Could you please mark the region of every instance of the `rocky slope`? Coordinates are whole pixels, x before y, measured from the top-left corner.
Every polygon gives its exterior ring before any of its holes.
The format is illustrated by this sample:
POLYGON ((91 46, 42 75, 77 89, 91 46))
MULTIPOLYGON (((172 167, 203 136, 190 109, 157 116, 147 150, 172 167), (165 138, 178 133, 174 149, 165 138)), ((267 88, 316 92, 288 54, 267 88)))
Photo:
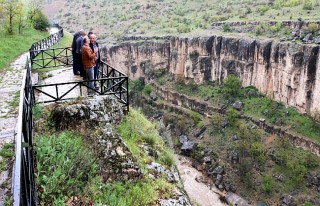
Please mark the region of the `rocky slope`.
POLYGON ((199 84, 205 81, 216 81, 221 83, 226 76, 230 74, 236 74, 241 80, 243 86, 247 86, 252 85, 258 88, 260 92, 273 99, 297 108, 301 113, 307 113, 312 115, 318 112, 320 108, 320 64, 319 46, 287 43, 268 40, 238 38, 225 36, 213 35, 214 36, 203 37, 185 38, 173 36, 169 36, 160 38, 150 37, 126 37, 124 42, 118 45, 106 48, 105 53, 108 63, 127 74, 134 79, 141 77, 147 76, 160 69, 165 69, 176 76, 182 77, 186 79, 192 79, 199 84))

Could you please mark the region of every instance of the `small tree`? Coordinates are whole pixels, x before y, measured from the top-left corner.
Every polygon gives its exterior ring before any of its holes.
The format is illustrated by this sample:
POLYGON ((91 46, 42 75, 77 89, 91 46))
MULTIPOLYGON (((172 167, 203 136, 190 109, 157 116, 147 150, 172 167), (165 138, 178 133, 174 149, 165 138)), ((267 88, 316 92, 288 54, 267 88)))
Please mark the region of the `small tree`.
POLYGON ((223 23, 222 28, 223 26, 223 31, 226 32, 231 32, 232 30, 231 26, 229 26, 231 25, 227 23, 223 23))
POLYGON ((223 92, 226 94, 233 96, 238 96, 240 90, 241 84, 240 80, 237 76, 233 75, 229 75, 225 80, 223 84, 223 92))
POLYGON ((308 26, 308 30, 313 34, 315 34, 318 28, 318 25, 315 23, 310 23, 308 26))
POLYGON ((18 23, 19 18, 23 16, 23 9, 22 11, 23 6, 22 2, 21 2, 18 0, 8 1, 10 0, 0 0, 0 10, 2 14, 2 16, 4 20, 3 25, 9 35, 14 33, 14 26, 17 21, 18 23))
POLYGON ((238 111, 232 108, 228 108, 226 112, 226 115, 227 119, 231 125, 235 125, 234 124, 239 116, 239 115, 238 111))
POLYGON ((39 10, 35 13, 37 14, 33 17, 33 27, 38 30, 44 31, 49 26, 49 22, 46 16, 39 10))

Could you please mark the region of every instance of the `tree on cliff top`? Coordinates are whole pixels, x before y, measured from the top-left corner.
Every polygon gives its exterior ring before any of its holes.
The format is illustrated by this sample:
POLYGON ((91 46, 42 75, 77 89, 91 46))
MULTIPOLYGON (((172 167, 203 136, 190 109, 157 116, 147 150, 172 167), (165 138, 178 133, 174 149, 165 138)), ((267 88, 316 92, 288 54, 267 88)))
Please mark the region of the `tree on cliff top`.
POLYGON ((231 96, 238 96, 239 94, 240 89, 241 85, 240 79, 235 75, 232 74, 232 75, 227 76, 223 83, 223 92, 231 96))

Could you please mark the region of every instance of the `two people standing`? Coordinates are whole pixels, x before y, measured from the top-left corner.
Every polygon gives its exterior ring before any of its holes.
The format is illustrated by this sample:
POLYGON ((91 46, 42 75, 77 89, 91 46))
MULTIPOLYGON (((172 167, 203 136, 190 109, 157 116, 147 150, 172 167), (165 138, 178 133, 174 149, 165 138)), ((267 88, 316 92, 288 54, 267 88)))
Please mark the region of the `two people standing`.
MULTIPOLYGON (((72 50, 74 62, 73 67, 73 73, 76 75, 80 74, 81 78, 82 76, 84 80, 93 80, 98 78, 99 66, 100 61, 99 46, 96 40, 96 36, 93 32, 89 32, 87 37, 82 29, 79 32, 75 33, 72 46, 72 50)), ((93 93, 93 90, 98 89, 95 81, 90 81, 89 86, 90 88, 88 93, 93 93)))

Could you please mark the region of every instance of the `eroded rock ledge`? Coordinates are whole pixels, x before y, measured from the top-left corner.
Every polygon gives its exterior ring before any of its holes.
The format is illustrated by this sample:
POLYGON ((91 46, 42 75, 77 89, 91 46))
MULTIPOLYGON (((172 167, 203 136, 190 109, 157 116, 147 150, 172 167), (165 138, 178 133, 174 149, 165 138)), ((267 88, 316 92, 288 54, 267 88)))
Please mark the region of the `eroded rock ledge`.
MULTIPOLYGON (((175 105, 180 106, 189 110, 192 110, 204 115, 209 116, 215 113, 223 114, 224 113, 223 109, 214 107, 209 105, 204 101, 199 100, 186 96, 188 95, 181 94, 177 92, 170 91, 154 83, 151 83, 156 90, 157 94, 161 98, 175 105)), ((241 116, 239 117, 249 120, 256 125, 264 130, 269 133, 278 135, 281 137, 287 138, 292 145, 306 149, 319 156, 320 156, 320 145, 317 143, 309 139, 295 134, 283 128, 273 125, 271 125, 247 115, 241 114, 241 116)), ((162 105, 157 105, 160 106, 162 105)))
POLYGON ((129 75, 130 78, 135 79, 142 77, 149 77, 157 70, 164 69, 174 75, 188 79, 192 79, 199 84, 206 81, 216 81, 221 83, 226 76, 230 74, 236 74, 241 80, 243 86, 247 86, 252 85, 258 88, 260 92, 273 99, 297 108, 301 112, 313 115, 320 110, 320 58, 318 45, 305 45, 272 41, 272 40, 251 39, 211 35, 213 36, 188 38, 175 36, 155 37, 136 36, 125 38, 126 42, 121 43, 118 45, 106 48, 106 57, 109 64, 129 75))
MULTIPOLYGON (((120 135, 117 132, 115 128, 122 120, 124 116, 123 111, 123 105, 115 98, 111 96, 93 96, 92 98, 86 99, 80 99, 60 104, 55 105, 52 111, 50 118, 55 124, 57 130, 75 130, 80 132, 84 137, 89 147, 91 147, 97 156, 96 160, 99 166, 99 174, 102 178, 104 182, 123 181, 138 181, 143 178, 146 178, 139 165, 120 135)), ((165 199, 159 200, 161 205, 167 206, 178 205, 191 205, 187 196, 183 190, 175 184, 181 181, 178 173, 174 167, 167 169, 162 165, 154 162, 150 162, 145 166, 148 170, 148 178, 155 179, 161 175, 165 175, 168 182, 174 184, 173 196, 169 199, 165 199)), ((142 143, 141 147, 143 147, 146 154, 150 153, 151 147, 142 143)))

